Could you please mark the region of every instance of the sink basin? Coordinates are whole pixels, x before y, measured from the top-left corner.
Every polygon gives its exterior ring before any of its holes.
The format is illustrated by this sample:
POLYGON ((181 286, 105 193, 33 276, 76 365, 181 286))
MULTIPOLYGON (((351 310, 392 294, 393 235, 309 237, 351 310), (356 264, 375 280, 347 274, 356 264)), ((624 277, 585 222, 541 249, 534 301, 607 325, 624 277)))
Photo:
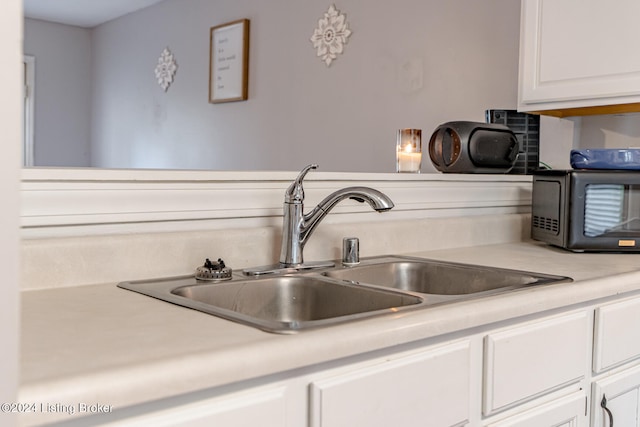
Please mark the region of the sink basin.
POLYGON ((319 276, 277 276, 267 278, 245 279, 217 283, 197 282, 193 277, 163 280, 128 282, 122 283, 117 286, 173 303, 260 328, 267 331, 284 333, 345 322, 366 317, 396 312, 420 305, 423 301, 422 297, 396 291, 357 286, 319 276))
POLYGON ((570 278, 522 271, 455 263, 408 257, 386 257, 367 260, 360 266, 342 268, 324 272, 325 276, 353 282, 369 284, 420 293, 436 295, 453 295, 458 296, 494 292, 502 292, 523 287, 570 280, 570 278))
POLYGON ((565 277, 505 269, 461 264, 409 257, 387 256, 365 259, 356 267, 335 267, 313 272, 256 277, 234 276, 231 280, 214 283, 198 281, 192 276, 120 283, 119 287, 176 304, 271 332, 288 333, 419 308, 443 304, 507 292, 527 287, 572 280, 565 277))

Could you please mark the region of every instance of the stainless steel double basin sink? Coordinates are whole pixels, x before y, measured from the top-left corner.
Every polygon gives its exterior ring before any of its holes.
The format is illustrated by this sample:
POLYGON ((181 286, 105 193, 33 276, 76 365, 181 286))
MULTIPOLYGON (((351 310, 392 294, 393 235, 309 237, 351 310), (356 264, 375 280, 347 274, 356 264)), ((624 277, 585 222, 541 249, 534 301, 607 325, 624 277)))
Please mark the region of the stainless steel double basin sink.
POLYGON ((567 277, 401 256, 385 256, 365 259, 358 266, 348 267, 338 266, 315 271, 290 274, 252 277, 236 275, 230 280, 216 283, 202 282, 191 276, 119 283, 119 287, 175 304, 275 333, 293 333, 303 330, 422 308, 519 290, 524 288, 573 280, 567 277))

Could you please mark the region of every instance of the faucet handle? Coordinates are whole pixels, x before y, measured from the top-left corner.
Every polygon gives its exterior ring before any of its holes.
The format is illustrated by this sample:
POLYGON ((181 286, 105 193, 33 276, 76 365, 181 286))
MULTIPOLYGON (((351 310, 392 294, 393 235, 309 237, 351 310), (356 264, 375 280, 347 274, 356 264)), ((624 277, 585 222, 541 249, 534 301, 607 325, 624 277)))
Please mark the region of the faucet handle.
POLYGON ((303 179, 310 170, 319 168, 317 164, 311 164, 302 169, 302 170, 297 177, 288 188, 285 194, 285 203, 302 203, 304 200, 303 179))

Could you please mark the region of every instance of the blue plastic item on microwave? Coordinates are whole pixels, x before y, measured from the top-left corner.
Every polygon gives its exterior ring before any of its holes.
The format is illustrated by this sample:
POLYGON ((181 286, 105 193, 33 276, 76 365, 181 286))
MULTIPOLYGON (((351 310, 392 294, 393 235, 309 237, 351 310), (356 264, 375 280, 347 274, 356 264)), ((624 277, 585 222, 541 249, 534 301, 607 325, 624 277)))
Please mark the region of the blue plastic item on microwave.
POLYGON ((601 169, 636 170, 640 170, 640 149, 633 149, 591 149, 571 150, 570 157, 570 163, 573 169, 601 169))

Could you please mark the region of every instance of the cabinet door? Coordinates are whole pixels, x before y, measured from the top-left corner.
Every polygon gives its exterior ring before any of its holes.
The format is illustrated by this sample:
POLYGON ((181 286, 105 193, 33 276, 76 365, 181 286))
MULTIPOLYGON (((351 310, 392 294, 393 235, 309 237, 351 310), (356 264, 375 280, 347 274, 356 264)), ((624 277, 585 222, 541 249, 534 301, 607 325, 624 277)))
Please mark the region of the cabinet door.
POLYGON ((611 416, 616 427, 636 427, 640 426, 640 367, 635 367, 597 381, 593 384, 592 413, 592 427, 611 427, 610 418, 611 416), (606 408, 610 411, 610 415, 602 408, 603 398, 606 398, 606 408))
POLYGON ((280 387, 264 389, 253 389, 219 397, 156 411, 139 416, 99 425, 125 427, 202 427, 221 426, 246 427, 283 427, 287 425, 286 418, 285 387, 280 387))
POLYGON ((541 406, 532 409, 500 421, 488 425, 487 427, 586 427, 588 419, 586 414, 587 404, 587 399, 583 392, 580 392, 541 406))
POLYGON ((391 426, 414 427, 436 427, 465 425, 469 418, 470 406, 470 347, 468 341, 402 357, 391 358, 380 363, 312 382, 311 387, 311 427, 387 427, 391 426))
POLYGON ((588 368, 588 356, 590 352, 589 334, 592 327, 585 311, 569 315, 549 318, 490 333, 485 338, 485 373, 483 412, 488 416, 500 411, 577 382, 583 378, 588 368))
POLYGON ((522 4, 519 108, 526 110, 579 107, 638 102, 637 98, 640 93, 640 55, 635 54, 640 36, 640 26, 636 23, 640 12, 640 3, 636 0, 523 0, 522 4))
POLYGON ((594 351, 593 371, 598 373, 640 357, 640 297, 613 303, 597 308, 595 314, 594 351))

